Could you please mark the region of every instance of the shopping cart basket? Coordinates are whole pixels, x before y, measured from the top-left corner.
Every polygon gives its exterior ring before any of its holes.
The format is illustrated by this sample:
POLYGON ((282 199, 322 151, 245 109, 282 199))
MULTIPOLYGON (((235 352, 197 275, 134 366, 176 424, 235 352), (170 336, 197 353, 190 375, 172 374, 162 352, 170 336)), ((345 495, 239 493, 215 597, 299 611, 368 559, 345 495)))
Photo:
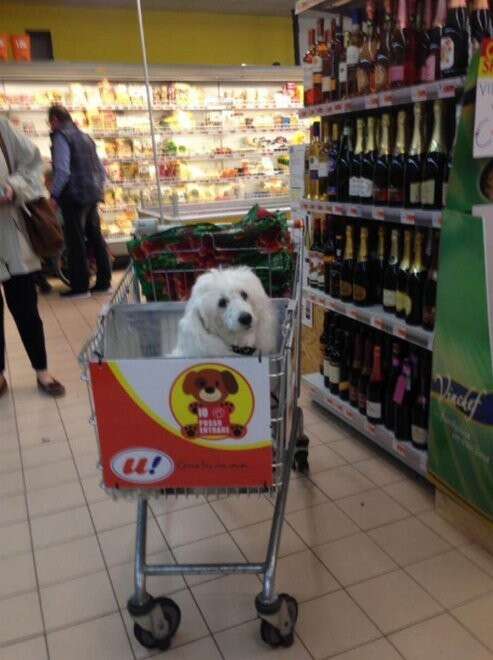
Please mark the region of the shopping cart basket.
MULTIPOLYGON (((111 302, 104 311, 95 332, 81 352, 80 359, 89 387, 89 397, 96 422, 104 489, 114 497, 135 497, 137 502, 135 566, 135 590, 127 605, 138 641, 147 648, 167 649, 179 626, 181 615, 178 606, 170 598, 150 596, 146 590, 146 576, 249 573, 263 575, 263 588, 254 601, 261 620, 261 638, 272 647, 290 646, 293 642, 298 610, 296 599, 289 595, 276 593, 275 574, 291 470, 296 454, 299 467, 305 466, 308 441, 303 434, 302 412, 299 405, 302 245, 301 241, 295 254, 291 298, 272 299, 279 318, 279 334, 275 353, 269 356, 233 357, 198 359, 171 356, 185 302, 142 303, 139 285, 131 268, 127 271, 111 302), (262 563, 189 564, 153 565, 146 562, 147 507, 150 497, 231 495, 266 494, 275 498, 271 529, 266 558, 262 563), (193 384, 211 377, 222 396, 213 405, 205 405, 193 384)), ((272 273, 264 274, 270 282, 272 273)))

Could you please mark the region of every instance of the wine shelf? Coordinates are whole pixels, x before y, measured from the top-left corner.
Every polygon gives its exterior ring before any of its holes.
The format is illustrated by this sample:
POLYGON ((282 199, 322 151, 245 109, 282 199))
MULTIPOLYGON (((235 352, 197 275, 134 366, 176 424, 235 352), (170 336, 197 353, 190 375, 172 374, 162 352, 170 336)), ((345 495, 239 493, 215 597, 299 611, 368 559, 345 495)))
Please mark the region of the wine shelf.
POLYGON ((427 477, 427 464, 428 456, 426 451, 416 449, 411 443, 397 441, 392 433, 382 425, 373 425, 356 409, 350 406, 350 404, 334 396, 325 388, 322 375, 315 373, 302 376, 302 380, 308 387, 314 401, 322 407, 338 417, 365 436, 377 445, 392 455, 422 476, 427 477))
POLYGON ((395 89, 373 94, 306 107, 299 111, 299 117, 304 118, 336 115, 367 110, 372 110, 394 106, 403 105, 440 98, 451 98, 463 87, 465 78, 457 77, 413 86, 395 89))
POLYGON ((314 304, 319 305, 327 309, 348 317, 409 342, 428 350, 432 350, 433 342, 433 333, 419 327, 409 326, 403 321, 388 313, 384 312, 380 306, 364 307, 358 307, 350 303, 346 303, 332 298, 323 292, 309 287, 304 287, 304 293, 305 297, 314 304))
POLYGON ((442 211, 431 211, 420 209, 408 209, 347 203, 319 201, 311 200, 304 198, 302 201, 302 207, 309 211, 341 216, 365 219, 372 219, 387 222, 428 227, 440 228, 442 224, 442 211))
POLYGON ((356 4, 361 5, 361 2, 354 3, 354 0, 297 0, 295 7, 295 13, 300 14, 310 10, 319 10, 332 11, 339 10, 346 8, 350 5, 356 4))
POLYGON ((365 219, 372 219, 386 222, 420 226, 440 228, 442 224, 442 211, 438 210, 409 209, 348 203, 316 201, 303 198, 302 205, 306 210, 334 215, 365 219))

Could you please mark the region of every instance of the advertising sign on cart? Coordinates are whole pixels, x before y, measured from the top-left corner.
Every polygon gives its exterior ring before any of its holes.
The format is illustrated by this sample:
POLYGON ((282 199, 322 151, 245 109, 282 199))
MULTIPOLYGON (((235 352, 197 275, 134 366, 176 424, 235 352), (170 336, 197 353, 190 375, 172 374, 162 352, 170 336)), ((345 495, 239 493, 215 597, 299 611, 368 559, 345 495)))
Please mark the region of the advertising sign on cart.
POLYGON ((269 361, 250 358, 203 360, 169 359, 123 359, 91 364, 91 378, 97 421, 104 483, 109 488, 132 489, 190 488, 272 486, 272 451, 270 407, 269 361))
POLYGON ((489 158, 493 153, 486 146, 486 116, 490 122, 493 110, 490 100, 487 116, 484 107, 493 79, 493 41, 484 42, 477 81, 478 59, 473 59, 464 94, 464 105, 456 143, 448 197, 441 237, 436 329, 435 334, 430 422, 429 469, 435 480, 483 515, 493 519, 493 374, 492 351, 493 323, 493 161, 489 158), (476 92, 481 102, 475 108, 476 92), (473 158, 474 148, 481 158, 473 158))

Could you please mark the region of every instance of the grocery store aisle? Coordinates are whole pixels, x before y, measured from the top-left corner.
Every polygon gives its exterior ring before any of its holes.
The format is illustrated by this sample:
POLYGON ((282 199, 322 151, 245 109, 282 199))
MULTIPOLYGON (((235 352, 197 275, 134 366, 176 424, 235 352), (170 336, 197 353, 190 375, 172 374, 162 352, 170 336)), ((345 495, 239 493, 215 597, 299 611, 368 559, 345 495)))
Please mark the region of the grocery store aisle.
MULTIPOLYGON (((432 489, 335 420, 315 408, 304 397, 307 431, 311 439, 310 478, 296 477, 292 481, 278 577, 279 589, 294 594, 301 604, 296 643, 291 649, 272 651, 261 643, 253 602, 260 585, 254 576, 184 579, 180 577, 149 580, 149 591, 154 595, 170 594, 182 609, 182 623, 171 650, 159 656, 171 660, 250 660, 254 658, 366 660, 493 660, 493 558, 433 513, 432 489)), ((135 642, 125 604, 132 588, 132 568, 135 504, 110 500, 99 487, 95 439, 87 421, 89 412, 85 385, 80 382, 76 354, 92 327, 104 298, 68 302, 53 294, 41 301, 52 370, 68 388, 67 398, 55 402, 42 397, 35 390, 32 374, 9 316, 7 326, 10 395, 0 400, 0 660, 131 660, 152 655, 135 642)), ((264 497, 211 501, 193 498, 153 503, 148 542, 149 553, 158 561, 234 561, 262 559, 273 505, 264 497)))

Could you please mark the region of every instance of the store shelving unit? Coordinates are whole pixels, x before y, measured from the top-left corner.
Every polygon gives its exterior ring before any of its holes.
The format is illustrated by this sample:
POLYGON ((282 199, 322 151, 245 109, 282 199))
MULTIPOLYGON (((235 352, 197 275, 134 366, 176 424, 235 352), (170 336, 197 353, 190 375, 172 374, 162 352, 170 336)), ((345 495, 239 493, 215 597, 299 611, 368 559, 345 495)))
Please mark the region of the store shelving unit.
MULTIPOLYGON (((459 77, 422 84, 305 107, 300 112, 300 118, 314 118, 331 117, 407 105, 415 103, 456 97, 463 87, 465 78, 459 77)), ((423 476, 427 475, 427 452, 416 449, 409 443, 397 441, 391 433, 381 425, 374 426, 362 415, 347 403, 332 395, 324 385, 322 376, 318 373, 306 374, 303 379, 316 403, 337 416, 371 440, 423 476)), ((442 226, 442 210, 410 209, 336 202, 304 198, 301 202, 301 206, 309 217, 326 214, 351 218, 357 221, 375 221, 438 229, 442 226)), ((383 311, 382 307, 360 307, 334 299, 322 291, 306 286, 304 290, 304 298, 316 305, 355 320, 429 351, 433 351, 433 333, 418 327, 409 326, 403 321, 383 311)), ((308 16, 321 16, 320 12, 342 13, 346 15, 355 7, 364 7, 364 2, 357 0, 297 0, 295 14, 300 15, 308 11, 308 16)))
POLYGON ((302 71, 297 67, 151 67, 152 109, 147 108, 142 67, 134 66, 47 63, 17 64, 0 64, 0 114, 6 115, 38 145, 47 163, 50 159, 49 134, 46 124, 46 112, 51 102, 62 102, 73 114, 74 119, 93 137, 108 174, 107 195, 101 210, 104 232, 116 251, 116 245, 123 246, 132 232, 134 222, 142 210, 156 208, 158 201, 158 180, 163 202, 162 219, 179 221, 194 214, 195 208, 202 219, 224 218, 233 203, 248 209, 248 204, 269 202, 270 208, 289 207, 289 144, 304 141, 304 121, 298 118, 302 96, 301 89, 302 71), (157 159, 154 158, 151 140, 151 121, 157 144, 157 159))
POLYGON ((313 373, 302 377, 303 382, 307 385, 313 400, 322 407, 338 417, 365 436, 374 443, 391 454, 419 474, 425 477, 427 473, 427 452, 416 448, 408 442, 398 442, 391 432, 381 425, 376 426, 371 424, 359 411, 337 397, 332 396, 323 383, 323 377, 319 374, 313 373))

